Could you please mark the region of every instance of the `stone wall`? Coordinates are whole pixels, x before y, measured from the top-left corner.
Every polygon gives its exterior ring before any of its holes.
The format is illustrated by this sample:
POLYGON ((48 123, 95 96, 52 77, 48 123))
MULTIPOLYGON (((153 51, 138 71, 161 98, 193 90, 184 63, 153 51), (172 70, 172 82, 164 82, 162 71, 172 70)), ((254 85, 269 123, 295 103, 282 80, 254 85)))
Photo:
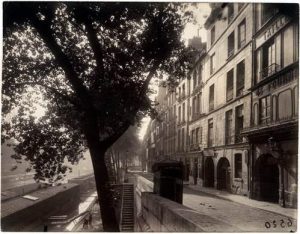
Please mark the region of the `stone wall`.
POLYGON ((157 232, 229 232, 235 228, 223 222, 206 215, 200 213, 196 211, 177 203, 170 200, 149 192, 142 192, 141 202, 142 210, 141 214, 138 218, 137 227, 137 231, 142 232, 148 231, 157 232))

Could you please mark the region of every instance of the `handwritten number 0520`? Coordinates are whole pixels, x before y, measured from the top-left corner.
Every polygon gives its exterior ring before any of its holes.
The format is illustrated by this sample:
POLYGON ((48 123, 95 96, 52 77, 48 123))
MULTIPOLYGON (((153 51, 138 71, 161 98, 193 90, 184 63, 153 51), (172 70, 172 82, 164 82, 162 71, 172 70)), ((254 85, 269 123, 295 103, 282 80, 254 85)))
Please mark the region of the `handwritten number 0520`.
MULTIPOLYGON (((282 218, 280 221, 280 224, 279 224, 281 228, 290 227, 292 226, 292 220, 290 219, 289 218, 287 223, 285 223, 285 222, 282 218)), ((265 222, 265 226, 267 229, 271 228, 271 225, 274 229, 275 228, 278 226, 276 222, 276 220, 271 221, 273 222, 265 222)))

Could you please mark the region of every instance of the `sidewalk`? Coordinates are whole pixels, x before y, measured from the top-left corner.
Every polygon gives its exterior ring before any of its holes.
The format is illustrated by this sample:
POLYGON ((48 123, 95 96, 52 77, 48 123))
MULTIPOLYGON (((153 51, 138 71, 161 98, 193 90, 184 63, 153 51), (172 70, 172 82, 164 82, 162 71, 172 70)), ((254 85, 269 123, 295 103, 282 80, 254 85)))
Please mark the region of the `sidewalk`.
POLYGON ((260 209, 268 211, 287 216, 292 218, 297 219, 297 209, 288 208, 284 208, 277 204, 260 201, 250 199, 247 197, 239 195, 232 194, 228 192, 224 191, 217 190, 212 188, 201 187, 198 185, 185 185, 187 188, 209 194, 228 200, 242 204, 260 209))

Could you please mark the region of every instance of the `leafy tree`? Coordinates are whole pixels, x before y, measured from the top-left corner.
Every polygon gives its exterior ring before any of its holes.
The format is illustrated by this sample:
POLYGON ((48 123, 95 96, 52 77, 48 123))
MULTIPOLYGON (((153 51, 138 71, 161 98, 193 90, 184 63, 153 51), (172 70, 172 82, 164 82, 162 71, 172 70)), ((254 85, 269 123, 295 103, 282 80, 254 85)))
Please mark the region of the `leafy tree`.
POLYGON ((148 97, 150 80, 154 77, 161 77, 167 74, 171 81, 184 76, 188 63, 189 54, 180 37, 185 24, 190 18, 190 14, 184 13, 184 4, 166 3, 111 3, 39 2, 3 2, 3 25, 4 33, 3 54, 2 113, 2 141, 13 138, 16 143, 14 158, 25 157, 31 164, 36 173, 35 180, 48 179, 52 181, 58 180, 69 170, 63 163, 66 157, 71 162, 77 162, 87 147, 91 155, 101 210, 104 231, 118 231, 118 225, 112 211, 112 199, 107 170, 104 159, 105 152, 131 125, 140 120, 143 115, 153 113, 152 104, 148 97))

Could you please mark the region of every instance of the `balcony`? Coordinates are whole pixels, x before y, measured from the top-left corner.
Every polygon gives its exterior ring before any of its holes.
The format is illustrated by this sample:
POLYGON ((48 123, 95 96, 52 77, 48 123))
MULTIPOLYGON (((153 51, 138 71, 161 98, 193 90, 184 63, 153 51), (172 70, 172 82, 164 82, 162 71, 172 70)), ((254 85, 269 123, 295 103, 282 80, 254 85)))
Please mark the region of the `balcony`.
POLYGON ((261 70, 263 71, 260 71, 260 80, 262 80, 274 74, 279 71, 280 71, 281 67, 281 66, 275 63, 274 63, 269 66, 261 70))
POLYGON ((243 128, 241 132, 241 136, 254 137, 261 135, 279 134, 283 133, 287 133, 288 135, 292 135, 292 133, 295 129, 296 135, 298 132, 298 116, 290 116, 288 117, 282 118, 278 120, 274 120, 264 121, 258 124, 253 124, 249 127, 243 128))

